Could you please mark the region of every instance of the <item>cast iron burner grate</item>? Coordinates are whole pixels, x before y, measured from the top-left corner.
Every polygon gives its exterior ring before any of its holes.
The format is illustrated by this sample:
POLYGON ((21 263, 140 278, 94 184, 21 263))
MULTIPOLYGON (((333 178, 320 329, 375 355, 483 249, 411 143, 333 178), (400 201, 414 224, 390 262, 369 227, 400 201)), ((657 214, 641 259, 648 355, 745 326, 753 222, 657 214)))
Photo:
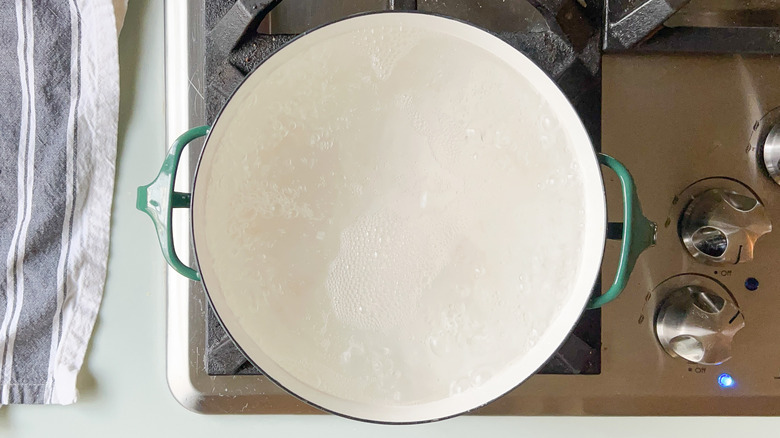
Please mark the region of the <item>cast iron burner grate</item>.
MULTIPOLYGON (((387 9, 428 11, 463 19, 492 32, 526 55, 552 77, 574 105, 587 129, 596 148, 600 149, 601 81, 600 66, 603 4, 599 1, 589 1, 586 7, 574 0, 507 0, 501 3, 490 0, 449 0, 445 3, 434 0, 363 0, 341 1, 336 5, 330 0, 205 0, 206 50, 206 120, 211 123, 232 92, 245 76, 275 51, 294 38, 295 34, 319 24, 356 13, 387 9), (347 8, 340 17, 332 8, 337 6, 347 8)), ((599 374, 601 367, 601 313, 598 309, 585 312, 570 336, 552 358, 539 372, 546 374, 599 374)), ((261 374, 236 347, 210 307, 206 313, 207 336, 204 362, 208 375, 261 374)))

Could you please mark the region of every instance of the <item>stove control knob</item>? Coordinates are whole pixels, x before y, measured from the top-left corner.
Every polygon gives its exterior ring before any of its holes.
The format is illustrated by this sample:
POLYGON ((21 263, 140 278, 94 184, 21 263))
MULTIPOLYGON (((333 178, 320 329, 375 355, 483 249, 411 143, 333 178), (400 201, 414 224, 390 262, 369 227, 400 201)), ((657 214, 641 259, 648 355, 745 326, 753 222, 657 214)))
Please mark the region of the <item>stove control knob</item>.
POLYGON ((697 261, 709 264, 717 264, 726 263, 735 264, 752 260, 755 243, 763 235, 772 231, 771 222, 765 208, 757 199, 724 189, 710 189, 698 195, 689 203, 684 212, 680 224, 680 234, 686 248, 697 261))
POLYGON ((780 123, 771 128, 763 144, 763 159, 765 167, 770 177, 778 184, 780 184, 780 123))
POLYGON ((734 303, 704 287, 698 286, 687 286, 672 292, 661 304, 655 318, 655 327, 658 340, 665 351, 673 357, 679 357, 689 361, 707 365, 716 365, 724 362, 731 358, 731 346, 734 335, 745 326, 743 315, 734 303))

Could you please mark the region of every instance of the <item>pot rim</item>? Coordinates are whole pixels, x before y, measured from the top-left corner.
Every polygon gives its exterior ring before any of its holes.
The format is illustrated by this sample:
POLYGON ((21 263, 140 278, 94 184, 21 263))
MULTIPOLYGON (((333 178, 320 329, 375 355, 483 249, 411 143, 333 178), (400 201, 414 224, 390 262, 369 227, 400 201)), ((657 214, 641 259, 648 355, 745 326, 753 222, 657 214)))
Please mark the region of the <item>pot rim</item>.
MULTIPOLYGON (((190 229, 194 258, 208 301, 220 323, 242 354, 270 380, 282 389, 304 402, 318 409, 346 418, 377 424, 418 424, 438 421, 458 416, 489 404, 519 386, 536 373, 567 339, 585 309, 593 287, 597 284, 605 246, 606 232, 606 200, 604 187, 595 150, 588 134, 575 110, 556 83, 523 53, 517 50, 487 30, 463 20, 425 11, 398 11, 392 10, 360 13, 318 26, 299 35, 274 51, 249 73, 234 90, 215 118, 212 127, 204 141, 204 145, 198 157, 192 183, 192 204, 190 210, 190 229), (538 362, 531 372, 525 373, 510 386, 506 384, 502 391, 476 405, 442 414, 424 416, 414 415, 415 411, 425 411, 424 406, 433 403, 444 403, 452 397, 418 405, 404 406, 409 414, 400 415, 396 414, 381 418, 349 413, 344 409, 335 409, 301 395, 301 390, 291 388, 290 383, 283 383, 274 374, 266 372, 266 366, 261 366, 236 338, 235 333, 243 338, 241 327, 228 328, 224 315, 219 312, 213 296, 209 291, 198 254, 195 222, 199 176, 208 144, 229 104, 255 72, 281 51, 291 44, 320 30, 346 21, 386 15, 433 18, 454 24, 442 24, 442 26, 456 26, 463 30, 468 29, 476 35, 483 32, 482 38, 490 37, 495 40, 492 44, 512 51, 512 55, 533 67, 528 72, 535 76, 542 75, 540 80, 549 91, 545 96, 566 103, 555 110, 568 112, 566 125, 573 124, 570 128, 581 132, 576 138, 586 143, 590 152, 587 165, 594 167, 600 176, 593 181, 598 180, 600 207, 588 206, 589 210, 604 220, 596 221, 600 227, 596 230, 590 228, 587 234, 597 233, 589 241, 598 240, 599 245, 583 244, 583 254, 593 251, 591 263, 595 268, 587 269, 581 261, 579 277, 591 278, 588 293, 572 294, 569 300, 545 334, 540 337, 532 352, 544 343, 549 351, 544 360, 538 362), (555 325, 568 327, 564 331, 558 330, 551 334, 555 325), (565 324, 558 323, 562 318, 569 322, 565 324), (586 271, 593 271, 589 276, 586 271)), ((585 191, 596 188, 588 188, 589 182, 584 180, 583 185, 585 191)), ((378 406, 375 410, 387 409, 387 406, 378 406)), ((313 392, 320 392, 308 385, 313 392)))

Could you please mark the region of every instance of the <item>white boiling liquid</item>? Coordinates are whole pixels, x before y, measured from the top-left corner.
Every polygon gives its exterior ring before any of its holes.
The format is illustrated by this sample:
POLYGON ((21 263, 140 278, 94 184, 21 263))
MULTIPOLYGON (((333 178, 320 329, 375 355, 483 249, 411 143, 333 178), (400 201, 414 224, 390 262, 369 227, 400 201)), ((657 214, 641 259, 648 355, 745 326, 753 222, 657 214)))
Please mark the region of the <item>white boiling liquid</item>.
POLYGON ((462 40, 419 29, 383 28, 342 34, 302 52, 259 79, 253 77, 230 104, 242 108, 228 121, 220 120, 223 136, 210 140, 213 161, 202 167, 198 180, 206 180, 204 248, 197 248, 209 290, 223 294, 234 316, 264 352, 298 380, 338 397, 381 405, 404 405, 433 401, 476 388, 501 373, 533 347, 559 313, 569 295, 582 258, 584 209, 582 175, 555 114, 527 80, 489 53, 462 40))

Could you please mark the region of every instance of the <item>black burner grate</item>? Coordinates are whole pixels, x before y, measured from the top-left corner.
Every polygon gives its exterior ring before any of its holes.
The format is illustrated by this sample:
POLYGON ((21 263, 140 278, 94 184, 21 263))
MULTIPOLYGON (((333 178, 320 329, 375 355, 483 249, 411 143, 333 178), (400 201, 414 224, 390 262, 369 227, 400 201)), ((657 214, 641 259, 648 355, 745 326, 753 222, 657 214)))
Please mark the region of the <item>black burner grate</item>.
MULTIPOLYGON (((588 8, 574 0, 512 0, 505 2, 519 8, 524 7, 517 2, 528 2, 538 15, 537 25, 525 24, 514 30, 511 22, 501 24, 495 34, 529 57, 555 80, 576 108, 588 131, 596 148, 600 148, 601 83, 600 65, 602 17, 603 7, 600 0, 588 2, 588 8)), ((280 0, 205 0, 205 25, 207 30, 206 59, 206 105, 207 121, 211 123, 241 80, 276 50, 295 37, 290 34, 270 34, 257 31, 261 26, 263 18, 280 0)), ((601 367, 601 311, 586 311, 563 346, 539 372, 549 374, 599 374, 601 367)), ((206 372, 211 375, 261 374, 236 347, 221 325, 210 306, 207 313, 207 345, 205 351, 206 372)), ((452 9, 431 9, 435 4, 424 0, 410 1, 388 0, 387 5, 399 9, 421 9, 454 16, 491 30, 491 16, 477 15, 472 6, 480 4, 480 0, 451 0, 452 9)), ((496 7, 492 0, 483 0, 489 3, 496 7)), ((330 0, 321 0, 325 5, 330 0)))

